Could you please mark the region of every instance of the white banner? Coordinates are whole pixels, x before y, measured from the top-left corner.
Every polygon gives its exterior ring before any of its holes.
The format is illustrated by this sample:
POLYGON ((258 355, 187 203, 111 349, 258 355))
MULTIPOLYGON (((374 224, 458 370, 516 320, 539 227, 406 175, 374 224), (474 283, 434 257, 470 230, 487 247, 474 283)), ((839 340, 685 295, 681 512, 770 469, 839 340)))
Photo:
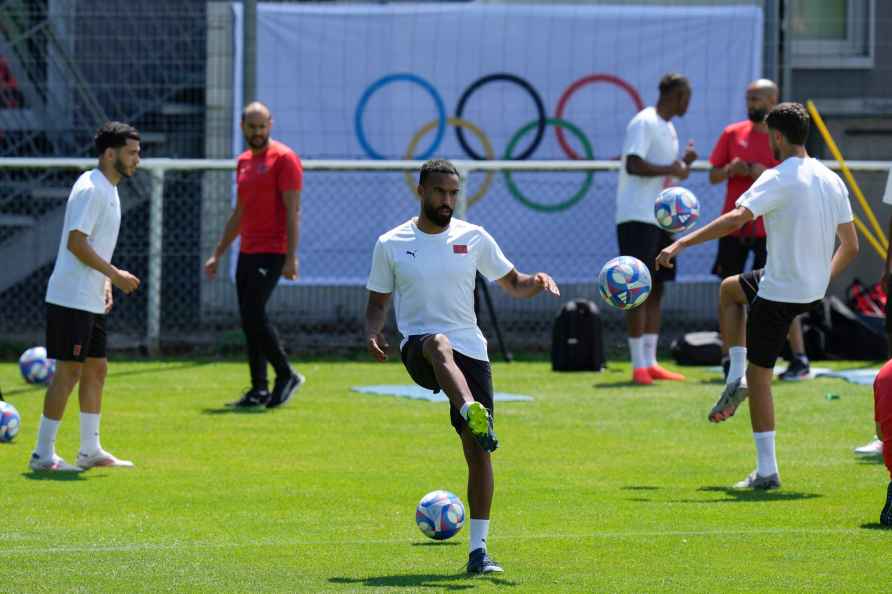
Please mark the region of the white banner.
MULTIPOLYGON (((682 72, 692 81, 693 95, 687 116, 674 120, 682 148, 690 138, 705 160, 725 125, 745 118, 744 89, 749 82, 761 75, 762 9, 752 6, 712 7, 474 5, 299 5, 259 4, 257 22, 257 98, 268 104, 273 114, 273 136, 295 149, 302 158, 425 159, 433 156, 460 159, 493 158, 531 159, 614 158, 619 154, 626 124, 640 108, 656 103, 658 80, 667 72, 682 72)), ((617 173, 576 174, 528 173, 511 176, 494 175, 490 185, 483 174, 472 174, 467 190, 472 199, 467 219, 486 226, 521 271, 549 270, 560 281, 590 281, 604 262, 617 254, 614 217, 617 173)), ((308 173, 305 181, 300 248, 302 283, 364 283, 375 237, 416 213, 418 205, 401 174, 308 173)), ((709 220, 719 213, 725 186, 710 186, 702 173, 684 182, 702 201, 701 219, 709 220)), ((680 262, 681 279, 707 278, 715 250, 714 242, 685 253, 680 262)))

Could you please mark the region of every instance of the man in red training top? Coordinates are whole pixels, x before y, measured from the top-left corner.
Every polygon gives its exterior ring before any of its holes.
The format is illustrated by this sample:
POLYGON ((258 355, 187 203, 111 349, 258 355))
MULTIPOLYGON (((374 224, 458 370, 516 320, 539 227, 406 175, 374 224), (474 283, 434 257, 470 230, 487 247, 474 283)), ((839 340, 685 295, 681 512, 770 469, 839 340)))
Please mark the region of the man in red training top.
POLYGON ((239 407, 261 407, 274 408, 286 403, 305 378, 291 368, 276 332, 267 318, 266 305, 281 276, 292 280, 298 277, 299 212, 303 173, 300 159, 290 147, 269 138, 273 120, 267 106, 259 102, 252 102, 243 109, 241 126, 248 149, 239 156, 236 169, 238 192, 237 203, 224 229, 222 238, 205 265, 208 276, 214 278, 218 270, 219 260, 236 237, 241 237, 236 276, 236 282, 242 326, 247 343, 252 388, 232 405, 239 407), (274 367, 276 377, 272 393, 268 390, 267 361, 274 367))
MULTIPOLYGON (((883 441, 882 453, 885 465, 889 472, 892 479, 892 359, 881 368, 874 382, 874 406, 877 438, 883 441)), ((892 528, 892 481, 890 481, 887 490, 886 500, 880 516, 880 523, 884 526, 892 528)))

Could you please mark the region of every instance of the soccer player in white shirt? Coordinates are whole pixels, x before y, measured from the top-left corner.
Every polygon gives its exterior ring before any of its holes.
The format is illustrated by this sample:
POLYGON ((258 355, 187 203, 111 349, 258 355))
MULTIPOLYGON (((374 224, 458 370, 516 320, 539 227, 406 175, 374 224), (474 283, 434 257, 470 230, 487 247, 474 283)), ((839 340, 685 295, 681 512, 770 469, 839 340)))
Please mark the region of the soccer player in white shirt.
POLYGON ((468 500, 470 508, 470 539, 468 572, 479 574, 503 571, 487 553, 486 542, 494 484, 490 454, 499 445, 493 430, 493 388, 485 338, 477 326, 473 294, 478 271, 491 280, 496 280, 507 293, 518 298, 530 298, 544 291, 559 296, 558 287, 550 276, 543 272, 529 275, 518 272, 493 239, 483 228, 452 217, 460 187, 460 177, 454 166, 447 160, 430 160, 422 166, 417 193, 421 200, 421 214, 380 236, 375 246, 372 265, 367 285, 369 295, 366 316, 367 346, 369 352, 378 361, 386 361, 388 345, 381 333, 393 297, 398 328, 403 337, 400 347, 402 360, 411 377, 417 384, 435 391, 443 390, 449 399, 451 422, 461 439, 468 470, 468 500))
POLYGON ((123 178, 132 176, 139 164, 140 136, 132 126, 118 122, 108 122, 99 129, 94 142, 98 157, 98 167, 82 174, 74 185, 68 199, 57 258, 47 289, 47 357, 56 360, 56 372, 46 392, 36 447, 28 464, 33 471, 80 471, 94 466, 115 467, 131 467, 133 462, 120 460, 101 448, 99 437, 99 428, 102 392, 107 371, 105 316, 113 305, 112 284, 128 295, 140 285, 139 278, 110 264, 119 233, 121 210, 116 186, 123 178), (54 444, 69 395, 79 383, 81 445, 75 465, 69 464, 56 454, 54 444))
POLYGON ((644 385, 652 384, 653 380, 684 380, 684 376, 664 369, 657 363, 657 349, 661 320, 661 302, 665 282, 675 280, 675 269, 654 270, 654 262, 661 249, 672 243, 672 235, 658 226, 654 213, 654 204, 659 194, 671 178, 686 179, 689 174, 689 166, 698 157, 690 142, 682 159, 678 159, 679 144, 676 131, 670 120, 686 113, 691 95, 691 87, 687 78, 679 74, 667 74, 661 78, 659 85, 659 98, 655 107, 648 107, 639 112, 629 123, 626 129, 622 153, 623 165, 619 175, 616 200, 617 239, 620 255, 636 257, 650 269, 653 282, 652 290, 644 305, 625 312, 628 340, 633 370, 633 383, 644 385))
POLYGON ((744 323, 741 317, 733 335, 746 337, 746 377, 749 388, 743 387, 739 376, 730 382, 709 415, 710 421, 719 422, 731 417, 748 395, 752 427, 757 453, 757 468, 746 478, 734 486, 741 489, 772 489, 780 486, 775 449, 775 423, 771 384, 774 364, 782 349, 792 320, 798 315, 813 309, 824 296, 831 279, 840 273, 858 254, 859 248, 848 192, 842 180, 819 161, 808 156, 804 146, 809 127, 809 114, 799 103, 781 103, 773 108, 766 118, 772 149, 780 165, 763 173, 750 189, 737 200, 736 207, 699 230, 680 239, 662 251, 657 258, 657 267, 671 267, 673 259, 685 248, 727 235, 758 216, 764 217, 767 233, 767 263, 748 317, 744 323), (834 251, 836 237, 840 240, 839 248, 834 251))

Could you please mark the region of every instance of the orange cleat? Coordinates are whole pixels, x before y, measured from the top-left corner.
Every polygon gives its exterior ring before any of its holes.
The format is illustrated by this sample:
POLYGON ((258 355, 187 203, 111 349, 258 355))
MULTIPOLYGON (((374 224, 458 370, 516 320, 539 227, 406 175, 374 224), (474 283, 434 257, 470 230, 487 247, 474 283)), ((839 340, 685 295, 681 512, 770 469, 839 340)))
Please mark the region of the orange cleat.
POLYGON ((669 371, 663 368, 658 364, 646 369, 649 376, 654 380, 684 381, 686 378, 681 374, 669 371))
POLYGON ((641 385, 650 385, 654 382, 647 368, 638 368, 633 370, 633 376, 632 380, 634 384, 641 385))

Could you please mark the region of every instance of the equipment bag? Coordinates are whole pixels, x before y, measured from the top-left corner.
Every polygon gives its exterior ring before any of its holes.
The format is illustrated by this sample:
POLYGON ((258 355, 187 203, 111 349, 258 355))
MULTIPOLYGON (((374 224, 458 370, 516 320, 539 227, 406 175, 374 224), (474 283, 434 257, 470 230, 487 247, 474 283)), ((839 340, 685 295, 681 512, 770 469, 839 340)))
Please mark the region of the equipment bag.
POLYGON ((689 333, 673 341, 671 345, 672 356, 679 365, 719 365, 722 361, 722 346, 721 335, 717 332, 706 331, 689 333))
POLYGON ((599 371, 605 365, 605 354, 602 323, 597 305, 590 300, 577 299, 563 305, 554 322, 551 355, 553 371, 599 371))

